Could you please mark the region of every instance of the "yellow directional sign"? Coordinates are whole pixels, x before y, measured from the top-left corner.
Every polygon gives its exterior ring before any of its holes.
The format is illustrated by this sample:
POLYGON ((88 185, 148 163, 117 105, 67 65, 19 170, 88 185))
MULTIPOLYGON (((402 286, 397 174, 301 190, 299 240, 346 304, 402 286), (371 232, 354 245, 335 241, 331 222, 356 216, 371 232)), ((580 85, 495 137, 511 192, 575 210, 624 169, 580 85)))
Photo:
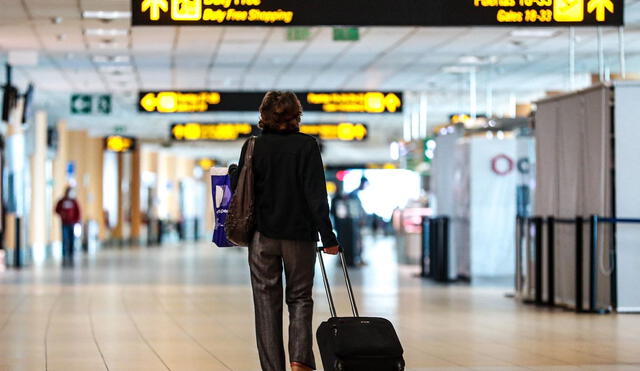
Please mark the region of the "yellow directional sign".
POLYGON ((372 92, 362 92, 354 93, 350 92, 344 93, 322 93, 308 92, 306 98, 308 104, 317 105, 322 105, 322 110, 325 112, 382 113, 386 112, 393 113, 397 112, 402 106, 402 101, 398 95, 394 93, 372 92))
POLYGON ((172 126, 171 133, 172 139, 179 141, 234 141, 240 138, 249 136, 255 131, 254 126, 248 123, 217 123, 213 124, 193 123, 187 123, 185 124, 176 124, 172 126))
POLYGON ((180 21, 199 21, 202 16, 202 0, 173 0, 172 3, 171 16, 173 20, 180 21))
MULTIPOLYGON (((241 92, 227 91, 223 92, 211 91, 140 91, 139 97, 138 111, 142 113, 192 113, 221 111, 226 112, 240 112, 257 111, 266 92, 241 92)), ((348 113, 362 113, 373 114, 396 113, 402 112, 403 102, 403 92, 359 91, 351 92, 338 91, 340 92, 296 92, 305 112, 348 113)))
POLYGON ((536 26, 555 27, 559 25, 586 26, 600 25, 619 26, 624 24, 624 0, 166 0, 165 0, 131 0, 132 25, 137 26, 289 26, 298 27, 331 26, 343 27, 347 25, 357 32, 357 27, 386 26, 536 26))
POLYGON ((328 124, 306 125, 300 125, 300 132, 310 135, 316 136, 324 140, 356 141, 364 141, 367 137, 368 131, 366 125, 357 123, 341 123, 337 124, 328 124))
POLYGON ((139 106, 147 112, 174 113, 203 112, 209 111, 209 105, 216 105, 220 103, 220 93, 216 92, 186 92, 164 91, 155 93, 151 92, 144 94, 140 99, 139 106))
POLYGON ((149 16, 150 20, 156 21, 160 19, 160 11, 167 12, 169 8, 168 0, 143 0, 141 4, 141 12, 144 13, 149 11, 149 16))
POLYGON ((584 17, 584 0, 554 0, 554 20, 558 22, 579 22, 583 21, 584 17))
POLYGON ((105 146, 108 151, 121 153, 124 152, 128 152, 134 149, 137 141, 133 138, 120 136, 110 136, 105 139, 105 146))
POLYGON ((613 14, 614 12, 614 3, 610 0, 589 0, 587 8, 587 11, 590 13, 596 12, 596 20, 599 22, 604 22, 606 19, 605 15, 606 11, 608 11, 613 14))
MULTIPOLYGON (((260 132, 257 126, 249 123, 237 122, 239 123, 201 123, 194 122, 190 123, 178 123, 171 126, 171 138, 176 141, 234 141, 254 135, 256 135, 260 132)), ((367 124, 344 122, 335 124, 306 124, 300 125, 300 132, 317 137, 323 140, 332 141, 358 142, 366 140, 368 136, 368 131, 367 124)))

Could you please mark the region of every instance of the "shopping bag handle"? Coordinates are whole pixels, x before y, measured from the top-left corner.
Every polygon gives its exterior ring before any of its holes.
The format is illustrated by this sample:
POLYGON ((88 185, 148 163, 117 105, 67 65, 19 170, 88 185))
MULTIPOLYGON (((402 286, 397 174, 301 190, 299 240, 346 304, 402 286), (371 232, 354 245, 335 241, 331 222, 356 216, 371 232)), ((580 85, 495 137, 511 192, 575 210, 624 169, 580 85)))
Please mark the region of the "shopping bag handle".
MULTIPOLYGON (((337 317, 336 309, 330 287, 322 254, 326 248, 323 247, 317 247, 318 261, 319 259, 324 284, 331 315, 333 317, 337 317)), ((359 317, 359 314, 349 275, 344 256, 342 247, 339 247, 339 256, 344 277, 351 306, 354 317, 359 317)))

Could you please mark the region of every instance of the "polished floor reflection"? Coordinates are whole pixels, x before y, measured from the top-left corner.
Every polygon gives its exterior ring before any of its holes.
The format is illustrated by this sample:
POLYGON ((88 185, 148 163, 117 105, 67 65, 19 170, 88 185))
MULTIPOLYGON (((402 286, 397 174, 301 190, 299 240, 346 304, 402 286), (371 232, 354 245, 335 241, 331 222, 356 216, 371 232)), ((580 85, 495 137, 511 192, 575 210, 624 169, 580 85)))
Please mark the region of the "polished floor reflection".
MULTIPOLYGON (((0 370, 94 371, 99 370, 171 371, 260 370, 254 343, 252 306, 245 250, 217 250, 206 243, 155 248, 103 250, 93 258, 80 257, 74 269, 62 269, 53 263, 20 271, 0 271, 0 370)), ((352 273, 362 313, 373 316, 383 316, 393 321, 405 346, 409 370, 640 370, 640 316, 626 315, 593 316, 525 306, 505 297, 510 287, 453 285, 440 286, 415 278, 416 268, 395 265, 392 239, 367 242, 369 265, 352 273)), ((329 261, 330 272, 341 314, 348 314, 349 308, 339 270, 329 261)), ((316 277, 316 323, 329 316, 320 277, 316 277)))

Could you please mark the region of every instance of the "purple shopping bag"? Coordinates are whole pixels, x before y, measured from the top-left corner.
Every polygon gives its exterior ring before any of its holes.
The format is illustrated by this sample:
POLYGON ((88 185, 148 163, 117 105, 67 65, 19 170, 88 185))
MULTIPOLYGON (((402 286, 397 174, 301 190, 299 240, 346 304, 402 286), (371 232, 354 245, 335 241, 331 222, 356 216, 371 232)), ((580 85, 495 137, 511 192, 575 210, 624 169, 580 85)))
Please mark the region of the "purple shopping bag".
POLYGON ((227 168, 215 167, 210 170, 212 188, 212 192, 214 217, 214 230, 212 242, 219 247, 231 247, 236 246, 228 240, 225 231, 225 223, 227 218, 228 212, 232 197, 232 193, 230 179, 227 168))

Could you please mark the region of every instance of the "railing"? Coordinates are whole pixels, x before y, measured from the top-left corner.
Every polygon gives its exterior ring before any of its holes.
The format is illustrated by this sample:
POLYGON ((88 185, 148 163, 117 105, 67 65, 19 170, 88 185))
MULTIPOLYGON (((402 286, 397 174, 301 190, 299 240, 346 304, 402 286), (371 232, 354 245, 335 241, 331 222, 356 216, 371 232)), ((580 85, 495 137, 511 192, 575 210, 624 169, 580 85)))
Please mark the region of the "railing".
MULTIPOLYGON (((587 219, 581 216, 575 218, 535 217, 526 218, 517 216, 516 237, 516 292, 523 293, 522 280, 522 261, 523 241, 530 243, 533 238, 533 255, 535 260, 534 277, 534 295, 533 304, 555 306, 555 268, 556 226, 560 224, 575 225, 575 311, 581 313, 607 313, 609 308, 598 308, 597 303, 598 279, 598 256, 599 230, 600 224, 640 224, 640 219, 628 218, 605 218, 597 215, 593 215, 587 219), (590 230, 589 237, 589 301, 588 308, 584 308, 584 227, 588 220, 590 230), (543 298, 543 255, 544 228, 546 224, 547 250, 546 259, 547 265, 547 302, 543 298)), ((615 310, 617 306, 617 287, 615 267, 615 246, 611 246, 613 266, 611 274, 611 307, 615 310)))

